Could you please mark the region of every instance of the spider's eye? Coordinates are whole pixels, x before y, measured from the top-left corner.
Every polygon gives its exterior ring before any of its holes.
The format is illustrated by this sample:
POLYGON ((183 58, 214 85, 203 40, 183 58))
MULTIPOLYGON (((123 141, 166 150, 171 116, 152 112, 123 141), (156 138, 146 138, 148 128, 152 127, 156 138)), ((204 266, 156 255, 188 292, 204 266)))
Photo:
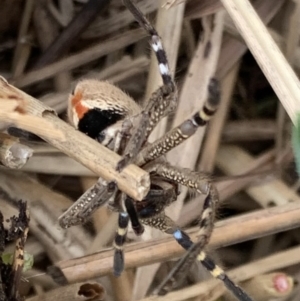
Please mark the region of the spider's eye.
POLYGON ((75 86, 71 91, 71 95, 74 95, 75 93, 75 86))

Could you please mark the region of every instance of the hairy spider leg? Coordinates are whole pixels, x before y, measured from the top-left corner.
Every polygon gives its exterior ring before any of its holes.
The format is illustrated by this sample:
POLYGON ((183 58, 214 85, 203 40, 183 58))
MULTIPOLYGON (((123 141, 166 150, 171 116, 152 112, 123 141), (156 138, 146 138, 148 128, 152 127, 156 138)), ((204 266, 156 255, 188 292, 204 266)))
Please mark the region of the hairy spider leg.
POLYGON ((198 127, 205 126, 212 117, 216 111, 219 105, 220 100, 220 96, 219 83, 215 78, 211 78, 209 83, 208 90, 208 98, 205 103, 201 110, 195 114, 189 119, 186 120, 181 124, 167 133, 162 137, 154 142, 148 145, 139 153, 134 161, 135 165, 141 166, 148 162, 152 161, 157 158, 163 155, 183 142, 194 134, 198 128, 198 127))
POLYGON ((177 288, 185 277, 198 255, 203 249, 208 242, 212 233, 214 224, 214 220, 215 206, 217 202, 218 198, 217 191, 212 185, 209 189, 209 192, 204 201, 203 206, 202 212, 200 216, 200 226, 197 237, 198 237, 198 241, 194 244, 191 240, 190 237, 179 228, 173 232, 173 236, 176 240, 184 249, 189 251, 183 256, 157 289, 157 294, 161 295, 166 293, 171 290, 177 288))
MULTIPOLYGON (((219 200, 217 190, 213 185, 209 183, 207 176, 201 173, 178 167, 172 166, 167 163, 153 164, 149 170, 177 183, 193 189, 202 194, 207 194, 204 204, 200 220, 200 227, 198 233, 198 241, 194 244, 188 235, 178 228, 173 232, 173 236, 182 247, 188 251, 184 259, 188 261, 188 267, 185 261, 180 261, 179 265, 174 268, 175 272, 171 271, 172 277, 173 279, 176 274, 182 274, 190 265, 196 257, 202 264, 212 275, 214 277, 221 280, 230 291, 241 301, 253 301, 250 297, 226 275, 226 273, 209 258, 202 249, 208 244, 214 225, 214 217, 215 207, 219 200)), ((151 225, 155 228, 156 220, 151 221, 151 225)), ((165 232, 170 233, 170 230, 174 229, 174 227, 165 232)))
POLYGON ((163 47, 161 39, 156 30, 137 7, 129 0, 124 0, 124 3, 134 16, 140 25, 140 26, 144 28, 151 37, 151 46, 156 56, 158 62, 159 68, 163 83, 163 86, 157 89, 151 96, 143 112, 144 116, 136 130, 136 131, 132 136, 128 143, 124 153, 123 158, 117 165, 117 170, 120 171, 126 166, 131 163, 138 153, 140 149, 147 139, 153 129, 161 119, 163 117, 170 113, 174 108, 177 102, 177 93, 176 86, 171 75, 166 53, 163 47), (145 121, 146 118, 148 122, 145 121))
POLYGON ((123 248, 126 238, 128 227, 129 220, 129 216, 127 212, 121 212, 119 213, 118 224, 118 228, 115 237, 113 245, 114 247, 114 256, 113 271, 115 276, 120 276, 124 269, 124 255, 123 248))
POLYGON ((59 225, 63 228, 68 228, 75 225, 83 224, 90 218, 91 214, 106 203, 107 203, 110 198, 113 194, 117 187, 116 182, 108 182, 101 178, 99 178, 96 184, 89 188, 70 208, 59 217, 59 225))
POLYGON ((175 87, 170 71, 166 53, 163 47, 161 39, 158 34, 156 30, 136 5, 130 0, 124 0, 124 4, 133 15, 142 28, 144 28, 147 33, 151 36, 151 46, 157 58, 159 66, 159 70, 163 80, 163 84, 169 87, 171 91, 174 91, 175 87))
MULTIPOLYGON (((188 247, 188 242, 185 249, 189 251, 182 257, 180 259, 172 270, 156 290, 156 294, 161 295, 165 294, 172 289, 174 289, 179 285, 173 279, 183 278, 190 266, 195 260, 195 258, 211 273, 213 277, 218 279, 222 281, 227 288, 238 300, 243 301, 253 301, 253 299, 240 287, 233 282, 228 276, 223 269, 216 265, 210 257, 203 251, 197 252, 199 251, 199 247, 197 243, 193 244, 192 242, 188 247)), ((176 234, 180 237, 180 233, 176 234)), ((188 241, 186 238, 186 243, 188 241)))

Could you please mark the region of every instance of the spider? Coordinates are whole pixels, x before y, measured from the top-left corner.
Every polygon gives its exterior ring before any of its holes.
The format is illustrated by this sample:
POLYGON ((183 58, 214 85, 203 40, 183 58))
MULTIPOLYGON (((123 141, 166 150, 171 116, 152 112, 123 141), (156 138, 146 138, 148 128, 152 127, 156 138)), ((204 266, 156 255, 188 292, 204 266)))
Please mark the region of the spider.
MULTIPOLYGON (((208 99, 201 110, 159 139, 150 144, 147 140, 150 134, 160 120, 171 113, 176 106, 177 98, 177 89, 170 72, 166 54, 159 36, 156 30, 137 7, 129 0, 123 0, 125 5, 131 12, 140 25, 151 36, 151 46, 156 56, 158 63, 163 85, 152 94, 146 106, 142 108, 131 98, 117 87, 107 82, 95 80, 83 80, 78 83, 69 98, 68 115, 71 124, 76 128, 122 156, 116 168, 120 171, 129 164, 133 163, 149 172, 151 181, 150 191, 142 201, 136 201, 117 189, 116 183, 108 182, 101 178, 74 203, 59 219, 60 226, 64 228, 79 224, 83 224, 97 208, 107 203, 111 210, 119 211, 118 228, 114 241, 114 273, 117 277, 122 273, 124 266, 123 247, 126 237, 129 220, 136 235, 141 235, 144 230, 144 224, 172 235, 183 248, 188 251, 186 256, 196 257, 213 276, 222 280, 228 289, 241 301, 251 301, 250 297, 239 287, 233 283, 221 268, 216 265, 205 253, 202 248, 207 245, 213 229, 215 207, 218 202, 218 192, 207 176, 202 173, 174 166, 167 162, 164 156, 167 152, 186 140, 196 132, 197 128, 206 124, 216 111, 220 97, 217 79, 211 78, 208 88, 208 99), (197 243, 193 243, 188 235, 169 217, 165 214, 164 209, 177 199, 179 192, 178 185, 184 185, 206 196, 202 211, 197 243)), ((183 259, 170 275, 181 272, 187 260, 183 259)))

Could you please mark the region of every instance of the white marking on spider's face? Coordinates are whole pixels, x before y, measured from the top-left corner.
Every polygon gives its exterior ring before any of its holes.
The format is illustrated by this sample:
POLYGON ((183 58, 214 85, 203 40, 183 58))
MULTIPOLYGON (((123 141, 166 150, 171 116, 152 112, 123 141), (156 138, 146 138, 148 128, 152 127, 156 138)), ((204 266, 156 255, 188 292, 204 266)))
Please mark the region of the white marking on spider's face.
POLYGON ((100 143, 105 146, 106 146, 111 143, 112 140, 114 140, 119 130, 119 129, 112 126, 110 127, 109 127, 102 131, 102 133, 105 137, 103 141, 100 143))
POLYGON ((111 149, 113 149, 113 147, 116 141, 115 141, 118 134, 118 132, 120 132, 122 128, 122 122, 117 122, 117 123, 112 125, 108 127, 100 133, 104 136, 104 140, 100 143, 103 145, 110 148, 111 149))
POLYGON ((165 75, 169 74, 169 69, 167 65, 163 64, 159 64, 159 67, 161 74, 165 75))
POLYGON ((155 52, 159 52, 158 51, 163 49, 162 44, 160 40, 158 40, 152 43, 152 47, 155 52))
POLYGON ((72 108, 72 119, 71 123, 73 122, 74 127, 77 128, 78 128, 79 119, 76 111, 75 108, 72 108))

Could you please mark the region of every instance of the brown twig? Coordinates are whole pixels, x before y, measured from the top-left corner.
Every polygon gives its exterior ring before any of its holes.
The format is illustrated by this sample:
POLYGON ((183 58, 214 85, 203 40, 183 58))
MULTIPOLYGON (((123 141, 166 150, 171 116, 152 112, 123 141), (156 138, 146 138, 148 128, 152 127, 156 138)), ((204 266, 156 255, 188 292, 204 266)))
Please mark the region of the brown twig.
POLYGON ((26 301, 50 301, 54 300, 61 301, 83 301, 100 300, 98 301, 104 300, 106 294, 105 289, 101 284, 97 283, 86 283, 77 283, 62 287, 58 288, 42 294, 40 297, 39 295, 29 298, 27 298, 26 301))
MULTIPOLYGON (((240 267, 228 272, 229 276, 237 281, 244 281, 254 277, 261 274, 269 272, 273 270, 277 270, 300 262, 300 247, 295 247, 297 248, 290 249, 248 264, 240 267)), ((225 286, 219 283, 218 280, 213 279, 205 282, 201 282, 186 288, 170 293, 165 296, 152 296, 139 301, 180 301, 201 295, 203 298, 202 300, 210 301, 218 299, 226 290, 225 286)))
POLYGON ((296 115, 300 106, 299 96, 300 94, 300 87, 299 80, 274 41, 271 37, 266 28, 248 0, 221 0, 224 6, 242 35, 265 75, 276 93, 291 119, 293 123, 296 123, 296 115))
POLYGON ((123 48, 140 40, 145 36, 145 32, 140 29, 135 29, 127 32, 113 37, 103 42, 82 51, 78 53, 71 55, 64 59, 62 59, 45 67, 29 72, 23 76, 18 77, 11 80, 11 83, 21 88, 28 85, 39 82, 48 78, 52 77, 58 73, 63 71, 67 71, 83 65, 93 61, 101 57, 119 49, 123 48))
POLYGON ((140 201, 147 194, 150 182, 148 173, 133 165, 128 166, 120 173, 115 170, 120 157, 115 153, 71 127, 56 116, 51 109, 45 106, 40 102, 14 87, 10 85, 3 79, 0 82, 1 98, 10 98, 22 100, 26 103, 26 116, 29 118, 39 118, 51 124, 53 128, 61 133, 62 138, 56 138, 50 137, 43 133, 43 129, 39 130, 33 129, 30 131, 38 135, 46 141, 81 163, 93 171, 98 175, 109 181, 116 181, 120 189, 135 199, 140 201))
MULTIPOLYGON (((211 239, 210 247, 215 248, 232 244, 279 232, 298 227, 300 224, 300 203, 292 203, 282 206, 258 211, 238 217, 229 219, 228 220, 216 223, 216 227, 211 239), (235 225, 239 225, 238 229, 235 225)), ((110 249, 102 252, 80 258, 75 259, 58 263, 54 267, 49 269, 49 273, 55 277, 57 271, 63 274, 69 282, 82 281, 110 273, 112 270, 112 260, 113 250, 110 249)), ((126 267, 129 268, 140 266, 171 259, 180 256, 183 252, 182 248, 172 239, 162 239, 136 244, 136 243, 125 247, 126 267)), ((193 240, 199 228, 187 231, 191 236, 193 240)))
POLYGON ((35 64, 33 68, 37 69, 42 67, 53 62, 68 50, 84 30, 96 17, 99 13, 109 2, 109 0, 89 0, 78 14, 73 19, 59 36, 49 47, 38 60, 35 64))

